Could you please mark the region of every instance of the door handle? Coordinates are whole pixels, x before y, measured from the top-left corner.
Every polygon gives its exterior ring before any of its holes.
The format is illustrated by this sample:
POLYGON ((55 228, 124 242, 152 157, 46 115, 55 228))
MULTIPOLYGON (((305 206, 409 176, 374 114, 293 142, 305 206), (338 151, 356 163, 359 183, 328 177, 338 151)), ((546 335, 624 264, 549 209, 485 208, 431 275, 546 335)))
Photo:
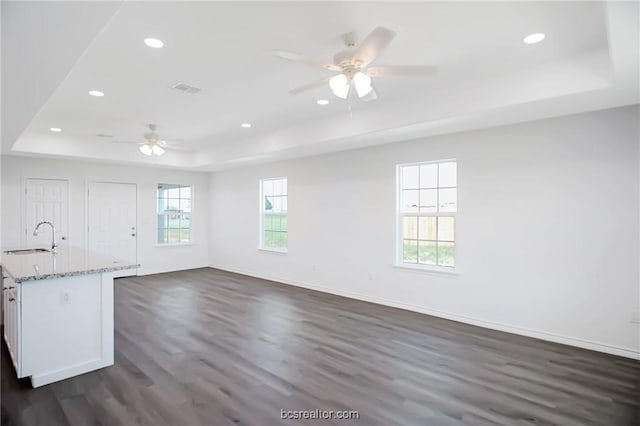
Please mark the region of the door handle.
POLYGON ((132 233, 131 236, 134 237, 137 235, 134 233, 132 233))
POLYGON ((10 297, 10 298, 7 300, 11 302, 15 301, 15 298, 10 297))
POLYGON ((61 239, 62 240, 66 240, 67 239, 66 236, 62 236, 61 239))

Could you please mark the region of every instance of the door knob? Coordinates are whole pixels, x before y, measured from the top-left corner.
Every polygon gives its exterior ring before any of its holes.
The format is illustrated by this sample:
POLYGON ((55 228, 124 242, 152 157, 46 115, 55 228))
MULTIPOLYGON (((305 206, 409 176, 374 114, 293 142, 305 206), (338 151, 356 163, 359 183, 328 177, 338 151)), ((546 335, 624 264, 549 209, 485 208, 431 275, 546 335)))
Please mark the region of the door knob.
POLYGON ((132 233, 131 236, 134 237, 137 235, 134 233, 132 233))

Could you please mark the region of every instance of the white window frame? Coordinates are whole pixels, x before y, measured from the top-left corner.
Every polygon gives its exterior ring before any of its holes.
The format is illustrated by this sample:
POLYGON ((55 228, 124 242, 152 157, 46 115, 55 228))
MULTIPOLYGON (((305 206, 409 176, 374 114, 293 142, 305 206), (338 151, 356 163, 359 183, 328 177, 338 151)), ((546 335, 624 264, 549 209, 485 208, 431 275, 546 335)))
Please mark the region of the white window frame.
MULTIPOLYGON (((456 212, 408 212, 406 213, 402 211, 402 193, 403 189, 402 174, 402 169, 405 167, 455 162, 457 167, 458 161, 454 158, 440 160, 405 163, 396 165, 396 252, 395 267, 413 270, 457 275, 460 269, 458 259, 458 246, 459 242, 457 229, 458 225, 457 213, 459 208, 458 185, 458 180, 456 175, 456 212), (454 239, 455 251, 454 260, 454 266, 432 265, 409 262, 404 262, 404 244, 403 221, 403 217, 451 217, 455 218, 454 239)), ((445 189, 449 187, 440 187, 438 183, 438 189, 445 189)))
MULTIPOLYGON (((288 236, 289 232, 288 221, 288 179, 286 176, 279 177, 259 179, 259 192, 260 196, 259 209, 259 242, 258 249, 273 252, 285 254, 288 253, 288 236), (276 181, 278 180, 285 180, 287 183, 287 194, 285 195, 287 198, 287 210, 279 212, 271 212, 270 215, 277 215, 287 217, 287 248, 282 248, 271 247, 265 245, 264 237, 265 235, 264 222, 266 214, 264 208, 265 201, 264 186, 264 182, 271 181, 276 181)), ((284 194, 280 194, 281 197, 284 194)))
MULTIPOLYGON (((187 246, 195 244, 194 222, 193 218, 195 193, 195 188, 193 184, 160 182, 156 184, 155 204, 156 202, 156 224, 155 247, 187 246), (159 229, 158 216, 161 212, 158 212, 158 185, 178 185, 184 187, 190 187, 190 194, 191 212, 189 213, 190 221, 190 226, 189 241, 179 242, 163 242, 165 243, 158 242, 158 238, 157 233, 159 229)), ((161 228, 164 229, 171 229, 169 228, 161 228)))

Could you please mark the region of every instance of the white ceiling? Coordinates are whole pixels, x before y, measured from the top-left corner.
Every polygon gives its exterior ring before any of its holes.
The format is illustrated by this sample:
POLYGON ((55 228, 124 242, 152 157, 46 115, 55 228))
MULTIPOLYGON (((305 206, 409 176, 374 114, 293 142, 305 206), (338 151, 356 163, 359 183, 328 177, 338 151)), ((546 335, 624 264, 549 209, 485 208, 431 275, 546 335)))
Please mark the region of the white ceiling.
MULTIPOLYGON (((42 29, 51 11, 36 19, 21 10, 21 3, 3 2, 3 87, 12 84, 13 91, 3 90, 3 127, 29 123, 3 136, 3 153, 55 156, 211 170, 328 152, 425 136, 630 104, 640 102, 638 90, 638 3, 560 2, 432 2, 409 3, 319 2, 282 3, 262 2, 116 2, 106 6, 83 1, 82 15, 58 13, 73 19, 42 29), (373 79, 379 98, 370 103, 335 98, 327 87, 292 96, 287 91, 331 74, 327 71, 282 60, 268 54, 273 49, 289 50, 328 63, 344 46, 339 35, 353 30, 362 37, 379 25, 395 30, 398 35, 373 65, 438 65, 439 73, 433 77, 373 79), (156 123, 163 139, 179 141, 182 149, 153 159, 139 154, 136 143, 122 144, 111 141, 141 141, 147 123, 156 123), (8 120, 4 111, 35 85, 46 95, 34 111, 24 111, 20 119, 8 120), (41 49, 19 52, 25 38, 59 39, 56 45, 35 41, 41 49), (200 94, 188 95, 167 89, 178 81, 202 88, 200 94), (533 32, 546 33, 544 42, 526 46, 521 38, 533 32), (142 44, 145 37, 160 38, 166 47, 154 50, 142 44), (92 88, 106 93, 101 99, 86 94, 92 88), (328 107, 317 106, 316 99, 330 99, 328 107), (63 133, 50 133, 49 127, 62 127, 63 133), (239 127, 244 121, 254 124, 249 130, 239 127), (114 135, 113 139, 98 138, 96 134, 114 135), (57 80, 52 78, 48 70, 56 70, 57 80), (5 82, 7 71, 14 79, 5 82), (36 55, 26 62, 23 55, 36 55), (46 78, 48 85, 38 83, 46 78)), ((50 2, 47 7, 62 10, 70 4, 50 2)))

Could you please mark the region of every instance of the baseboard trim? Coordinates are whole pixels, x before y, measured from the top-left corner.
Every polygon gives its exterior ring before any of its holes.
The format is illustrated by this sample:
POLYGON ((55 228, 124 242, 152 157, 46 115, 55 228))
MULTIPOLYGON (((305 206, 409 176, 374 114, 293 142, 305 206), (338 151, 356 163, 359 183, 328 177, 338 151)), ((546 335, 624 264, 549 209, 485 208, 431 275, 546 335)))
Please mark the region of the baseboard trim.
POLYGON ((113 360, 96 359, 83 363, 67 367, 63 369, 36 375, 30 377, 32 385, 35 388, 61 380, 79 375, 102 368, 113 365, 113 360))
POLYGON ((164 273, 182 271, 194 269, 204 268, 211 267, 207 264, 201 264, 197 265, 191 265, 175 267, 159 268, 154 269, 150 269, 138 268, 137 273, 132 275, 143 276, 164 273))
POLYGON ((217 269, 290 285, 349 298, 411 311, 481 327, 510 333, 552 342, 615 355, 633 359, 640 360, 640 350, 632 349, 569 336, 491 321, 425 307, 392 300, 339 290, 332 288, 291 280, 268 276, 256 272, 237 269, 220 265, 209 265, 209 267, 217 269))

